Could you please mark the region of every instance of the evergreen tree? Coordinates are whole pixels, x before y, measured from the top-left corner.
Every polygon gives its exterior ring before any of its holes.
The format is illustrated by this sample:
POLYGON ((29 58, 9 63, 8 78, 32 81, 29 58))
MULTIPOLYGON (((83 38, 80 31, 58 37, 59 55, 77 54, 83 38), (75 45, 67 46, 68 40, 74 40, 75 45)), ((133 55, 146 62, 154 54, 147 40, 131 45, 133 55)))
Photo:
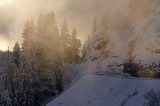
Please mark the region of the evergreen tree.
POLYGON ((64 18, 63 24, 60 26, 62 27, 61 30, 61 36, 65 38, 67 38, 69 35, 70 37, 69 32, 66 20, 64 18))
POLYGON ((135 51, 135 47, 136 39, 133 39, 129 41, 128 48, 128 56, 127 54, 128 61, 133 62, 133 60, 135 56, 134 51, 135 51))
POLYGON ((23 34, 23 37, 24 41, 23 39, 22 49, 25 56, 31 60, 32 60, 32 63, 35 59, 35 52, 37 48, 36 41, 37 43, 37 37, 36 28, 34 24, 33 20, 30 20, 29 22, 28 20, 25 26, 23 34))
POLYGON ((14 96, 14 80, 13 82, 14 77, 14 73, 16 70, 15 66, 16 66, 12 60, 12 56, 9 50, 6 56, 5 55, 4 65, 2 69, 1 76, 0 80, 2 84, 5 84, 1 86, 3 86, 3 87, 0 92, 0 105, 3 106, 12 106, 14 102, 13 100, 14 96))
POLYGON ((101 37, 106 36, 107 28, 108 30, 109 26, 110 22, 109 24, 110 20, 109 21, 110 17, 109 15, 105 13, 104 15, 103 13, 100 23, 99 28, 98 32, 99 30, 99 35, 103 36, 101 37))
POLYGON ((97 20, 95 16, 93 19, 92 32, 91 31, 92 36, 92 40, 95 39, 96 39, 97 27, 97 20))
MULTIPOLYGON (((58 28, 55 17, 54 12, 52 12, 46 15, 47 16, 42 16, 42 15, 39 17, 37 29, 38 38, 37 47, 38 50, 36 52, 36 65, 38 72, 39 75, 37 75, 41 78, 45 77, 50 72, 47 72, 52 70, 47 70, 46 71, 47 67, 52 67, 55 61, 59 61, 60 53, 60 45, 59 40, 60 40, 58 28)), ((52 69, 53 72, 53 68, 49 68, 52 69)))
POLYGON ((38 70, 38 76, 40 76, 40 81, 44 82, 43 83, 43 86, 41 83, 40 86, 44 87, 45 85, 46 89, 41 93, 45 92, 49 92, 44 95, 50 96, 52 94, 54 95, 56 92, 55 88, 56 89, 60 92, 62 91, 63 87, 63 68, 62 62, 63 64, 62 58, 63 60, 62 50, 61 39, 59 35, 58 27, 56 21, 54 13, 50 13, 45 16, 43 16, 41 15, 38 22, 37 31, 39 37, 37 38, 38 40, 38 48, 36 58, 37 56, 36 65, 36 70, 38 70))
POLYGON ((87 49, 86 45, 83 45, 82 52, 82 62, 85 61, 85 57, 87 56, 87 49))
POLYGON ((11 89, 12 99, 12 105, 19 106, 33 106, 34 104, 34 89, 33 84, 35 76, 35 71, 32 69, 33 67, 29 61, 28 62, 29 57, 28 59, 24 54, 21 53, 20 47, 18 43, 16 43, 14 47, 12 55, 14 57, 12 58, 15 65, 15 68, 13 69, 12 67, 12 70, 14 70, 11 74, 9 72, 8 74, 8 78, 10 78, 10 83, 13 89, 11 89))
POLYGON ((46 40, 49 42, 42 42, 45 43, 50 43, 52 39, 53 39, 59 36, 59 32, 55 16, 54 12, 50 12, 52 13, 49 13, 46 15, 45 16, 43 15, 40 16, 38 21, 37 30, 39 37, 40 42, 43 43, 41 42, 46 40))
POLYGON ((59 36, 59 32, 56 20, 54 12, 49 13, 46 17, 49 19, 46 19, 47 23, 48 24, 45 26, 49 26, 47 28, 48 35, 52 37, 50 38, 53 38, 54 40, 54 38, 59 36))
POLYGON ((23 44, 24 44, 24 46, 27 46, 27 43, 32 41, 33 42, 34 40, 36 40, 36 28, 35 25, 32 19, 26 22, 25 27, 23 31, 25 31, 23 32, 23 38, 24 38, 24 41, 23 44), (26 45, 25 45, 26 44, 26 45))
POLYGON ((64 62, 69 63, 70 63, 72 59, 70 59, 71 51, 71 36, 70 36, 66 21, 64 18, 64 21, 61 27, 62 27, 61 30, 61 36, 60 34, 61 38, 61 45, 62 43, 63 54, 64 62))
POLYGON ((72 54, 71 57, 73 58, 72 63, 76 63, 80 61, 80 57, 79 54, 80 56, 79 49, 81 45, 81 41, 76 37, 78 37, 76 28, 74 28, 72 34, 72 46, 71 44, 72 48, 72 51, 71 49, 72 54))
POLYGON ((54 75, 55 75, 55 79, 56 83, 55 86, 59 93, 61 93, 64 89, 64 76, 63 67, 58 66, 55 70, 54 75))
POLYGON ((87 46, 89 46, 91 42, 91 36, 92 35, 88 34, 87 42, 87 46))
POLYGON ((15 89, 14 104, 17 106, 34 106, 34 103, 35 97, 33 83, 34 83, 35 73, 33 69, 32 70, 32 66, 28 60, 22 55, 20 55, 20 63, 18 69, 15 74, 15 89))
POLYGON ((78 37, 76 28, 74 27, 72 32, 72 36, 73 38, 77 38, 78 37))
POLYGON ((135 37, 136 35, 134 27, 131 31, 131 34, 129 38, 128 48, 127 59, 128 62, 133 62, 133 61, 135 57, 135 50, 137 38, 135 37))
POLYGON ((13 52, 14 62, 17 66, 18 68, 20 63, 19 59, 20 57, 19 58, 20 54, 20 47, 18 42, 16 43, 15 44, 15 45, 13 49, 13 52))
POLYGON ((131 34, 129 38, 128 47, 127 58, 124 63, 123 65, 124 69, 123 68, 124 73, 131 73, 131 75, 135 75, 133 76, 138 75, 137 72, 137 70, 139 66, 138 65, 134 63, 134 59, 136 55, 135 54, 135 50, 137 38, 134 36, 136 35, 134 29, 134 27, 131 31, 131 34))
POLYGON ((10 96, 10 92, 6 89, 7 90, 0 91, 0 105, 3 106, 14 106, 12 104, 12 100, 10 96))

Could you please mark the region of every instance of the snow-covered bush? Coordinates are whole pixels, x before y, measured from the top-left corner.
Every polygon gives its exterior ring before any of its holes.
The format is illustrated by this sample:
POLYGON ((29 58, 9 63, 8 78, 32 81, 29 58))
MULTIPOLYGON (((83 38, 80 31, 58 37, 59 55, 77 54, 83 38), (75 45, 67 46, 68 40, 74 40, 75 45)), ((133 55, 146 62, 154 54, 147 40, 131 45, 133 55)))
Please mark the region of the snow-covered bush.
POLYGON ((152 89, 153 90, 151 90, 144 95, 144 97, 147 101, 148 102, 143 105, 145 106, 160 106, 160 91, 156 91, 152 89))
POLYGON ((8 90, 3 90, 5 91, 0 91, 0 105, 3 106, 12 106, 12 104, 13 100, 11 99, 10 94, 8 90))

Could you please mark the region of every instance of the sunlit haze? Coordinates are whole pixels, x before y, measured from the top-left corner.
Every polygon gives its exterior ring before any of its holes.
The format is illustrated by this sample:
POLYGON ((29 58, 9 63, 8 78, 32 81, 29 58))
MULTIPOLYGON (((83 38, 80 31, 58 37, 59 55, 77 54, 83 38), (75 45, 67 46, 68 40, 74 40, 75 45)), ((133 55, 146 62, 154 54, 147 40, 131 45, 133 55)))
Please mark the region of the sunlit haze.
POLYGON ((51 0, 0 0, 0 33, 5 39, 9 40, 10 44, 3 44, 3 45, 7 45, 6 47, 4 46, 3 46, 3 50, 5 47, 7 50, 7 47, 8 46, 14 45, 14 43, 18 41, 20 42, 22 41, 22 37, 21 36, 23 32, 24 23, 30 18, 35 19, 41 14, 45 14, 51 11, 54 11, 56 15, 57 20, 59 24, 58 23, 59 28, 64 18, 68 21, 68 26, 71 30, 73 27, 76 27, 78 31, 79 38, 83 41, 85 41, 88 35, 91 30, 92 21, 93 17, 103 13, 104 10, 109 10, 112 6, 112 4, 116 5, 114 9, 113 8, 111 13, 115 13, 112 11, 117 11, 117 10, 121 13, 125 9, 121 7, 126 7, 125 3, 126 4, 128 0, 122 0, 126 3, 119 2, 119 0, 102 0, 97 2, 96 0, 79 1, 79 0, 51 0), (103 6, 106 5, 108 6, 103 6))
POLYGON ((84 106, 160 106, 160 0, 0 0, 0 106, 84 106))
POLYGON ((5 39, 1 37, 0 38, 0 50, 2 51, 6 51, 7 50, 9 45, 6 39, 5 39))

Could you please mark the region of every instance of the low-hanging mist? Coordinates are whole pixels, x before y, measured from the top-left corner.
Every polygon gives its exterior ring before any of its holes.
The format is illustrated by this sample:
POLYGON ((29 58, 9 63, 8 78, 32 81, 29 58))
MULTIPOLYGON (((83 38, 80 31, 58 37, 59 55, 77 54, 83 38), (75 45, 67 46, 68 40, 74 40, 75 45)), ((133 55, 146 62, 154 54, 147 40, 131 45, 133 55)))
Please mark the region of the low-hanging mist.
MULTIPOLYGON (((100 16, 105 10, 110 11, 111 14, 115 13, 118 14, 127 13, 122 11, 126 11, 128 0, 123 0, 123 2, 118 0, 102 0, 97 2, 97 0, 89 0, 85 1, 73 0, 58 0, 60 1, 52 0, 3 0, 1 1, 0 10, 0 33, 4 38, 8 40, 8 42, 7 46, 11 46, 17 41, 22 41, 21 35, 23 30, 24 24, 27 20, 31 18, 36 19, 41 14, 45 14, 51 11, 55 12, 58 23, 62 23, 62 21, 65 17, 67 21, 68 20, 69 27, 72 28, 72 26, 73 26, 77 27, 79 34, 80 39, 84 41, 87 37, 90 30, 91 30, 91 26, 92 20, 94 16, 100 16)), ((60 26, 62 24, 59 24, 59 28, 60 26)))

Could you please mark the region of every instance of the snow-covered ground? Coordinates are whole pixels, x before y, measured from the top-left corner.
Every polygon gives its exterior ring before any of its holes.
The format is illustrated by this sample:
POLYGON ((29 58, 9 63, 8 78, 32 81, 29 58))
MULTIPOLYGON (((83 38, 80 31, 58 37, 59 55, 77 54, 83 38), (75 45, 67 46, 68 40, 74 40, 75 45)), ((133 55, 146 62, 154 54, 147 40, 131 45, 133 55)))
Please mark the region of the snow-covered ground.
POLYGON ((135 48, 134 52, 135 56, 134 62, 144 64, 159 63, 160 58, 160 54, 156 52, 160 52, 159 43, 160 45, 160 31, 159 33, 160 25, 160 9, 156 9, 158 10, 152 13, 132 28, 126 26, 125 28, 120 29, 116 27, 112 27, 109 29, 107 29, 107 34, 105 35, 109 38, 109 42, 105 49, 112 52, 112 56, 108 57, 104 57, 101 51, 97 47, 101 42, 99 39, 100 35, 92 41, 90 41, 88 46, 90 47, 89 52, 86 57, 85 62, 79 65, 69 65, 66 69, 68 74, 67 78, 72 82, 69 89, 67 90, 51 102, 46 105, 49 106, 142 106, 148 101, 144 97, 152 88, 156 91, 160 90, 160 79, 133 78, 127 75, 124 77, 123 71, 123 67, 122 65, 126 59, 127 56, 129 40, 136 39, 135 48), (116 75, 106 74, 107 73, 116 73, 116 75))
POLYGON ((100 75, 95 75, 91 74, 85 76, 81 79, 69 89, 67 90, 61 95, 51 102, 46 105, 49 106, 141 106, 145 103, 148 102, 144 99, 144 95, 149 91, 152 89, 157 90, 160 88, 160 80, 156 79, 142 79, 130 78, 126 78, 114 76, 100 75))

